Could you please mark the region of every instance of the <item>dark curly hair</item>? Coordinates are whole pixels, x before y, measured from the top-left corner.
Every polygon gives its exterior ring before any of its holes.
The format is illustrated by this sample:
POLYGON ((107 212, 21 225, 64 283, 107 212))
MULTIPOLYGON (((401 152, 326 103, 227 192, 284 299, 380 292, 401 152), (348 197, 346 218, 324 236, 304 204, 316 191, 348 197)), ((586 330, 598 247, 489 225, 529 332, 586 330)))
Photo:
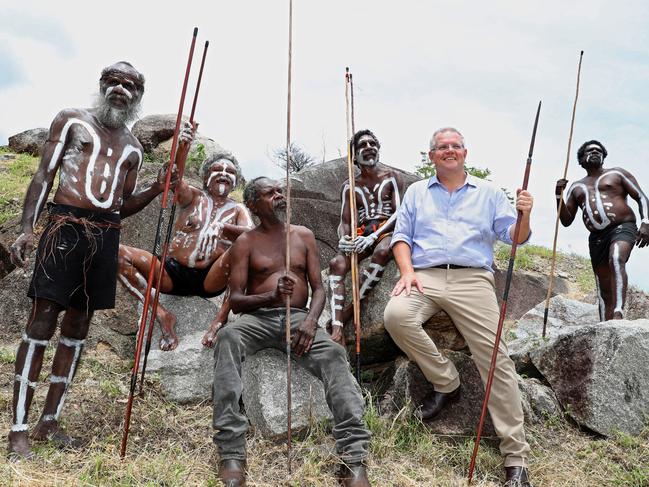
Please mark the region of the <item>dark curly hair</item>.
POLYGON ((577 159, 581 165, 582 160, 585 155, 586 148, 591 144, 595 144, 599 146, 602 150, 603 154, 603 159, 607 158, 608 153, 606 149, 602 143, 596 140, 590 140, 583 143, 580 147, 577 152, 577 159))

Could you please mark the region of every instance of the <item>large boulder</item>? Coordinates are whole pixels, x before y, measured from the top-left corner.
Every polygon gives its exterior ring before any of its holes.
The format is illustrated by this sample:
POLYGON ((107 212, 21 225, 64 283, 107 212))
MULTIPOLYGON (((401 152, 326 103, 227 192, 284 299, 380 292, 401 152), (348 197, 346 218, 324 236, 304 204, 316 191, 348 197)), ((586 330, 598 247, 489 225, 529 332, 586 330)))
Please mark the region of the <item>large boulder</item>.
POLYGON ((162 295, 160 301, 167 310, 175 314, 177 318, 176 331, 179 337, 179 346, 171 351, 163 351, 159 349, 160 327, 156 324, 152 344, 148 359, 147 371, 159 375, 163 393, 167 399, 180 403, 195 403, 211 399, 214 368, 214 351, 202 345, 201 340, 214 317, 222 301, 221 297, 208 300, 198 297, 162 295))
POLYGON ((625 318, 629 320, 645 319, 649 319, 649 295, 641 290, 633 286, 629 286, 627 293, 627 297, 625 305, 625 318))
POLYGON ((532 362, 550 384, 565 411, 580 425, 600 434, 610 436, 619 431, 635 436, 646 428, 649 415, 649 375, 646 370, 649 359, 649 319, 635 321, 613 320, 596 324, 588 324, 564 330, 554 339, 533 349, 529 353, 532 362))
POLYGON ((514 361, 518 372, 533 376, 539 375, 530 358, 530 352, 544 346, 551 344, 563 333, 586 324, 593 324, 599 322, 598 310, 595 305, 569 299, 559 295, 550 300, 545 339, 543 335, 543 324, 545 305, 544 301, 540 303, 524 315, 517 323, 505 336, 511 357, 514 361))
MULTIPOLYGON (((471 357, 464 353, 445 350, 441 352, 454 363, 460 375, 461 387, 460 397, 446 408, 433 420, 426 423, 434 433, 445 435, 473 435, 479 421, 484 395, 484 386, 477 369, 471 357)), ((403 357, 399 357, 392 366, 385 370, 379 380, 379 392, 381 396, 379 407, 382 415, 393 416, 399 413, 411 415, 420 407, 425 396, 434 391, 433 387, 425 378, 417 364, 403 357)), ((539 424, 551 419, 562 417, 562 411, 552 390, 536 379, 526 379, 517 376, 525 424, 539 424)), ((487 436, 495 436, 495 431, 489 414, 486 419, 483 434, 487 436)))
MULTIPOLYGON (((242 366, 243 401, 247 415, 253 427, 265 437, 275 439, 285 438, 287 433, 286 354, 273 349, 266 349, 246 358, 242 366)), ((331 421, 333 417, 327 405, 322 382, 293 360, 292 368, 291 424, 293 432, 298 434, 305 431, 312 426, 323 421, 331 421)))
POLYGON ((133 126, 131 130, 134 136, 139 140, 143 147, 145 152, 149 153, 154 149, 162 142, 167 140, 173 137, 177 115, 175 114, 156 114, 146 116, 137 121, 133 126))
POLYGON ((42 148, 48 136, 48 128, 33 128, 9 137, 8 142, 8 146, 14 151, 20 153, 27 153, 36 156, 40 156, 42 152, 42 148))

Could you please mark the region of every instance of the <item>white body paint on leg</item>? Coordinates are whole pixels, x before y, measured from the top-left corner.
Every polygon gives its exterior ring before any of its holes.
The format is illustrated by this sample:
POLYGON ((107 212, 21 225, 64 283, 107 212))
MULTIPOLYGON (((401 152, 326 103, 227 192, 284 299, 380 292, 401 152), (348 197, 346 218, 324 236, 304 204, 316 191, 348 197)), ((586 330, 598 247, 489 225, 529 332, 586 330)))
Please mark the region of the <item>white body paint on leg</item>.
POLYGON ((336 310, 342 310, 342 304, 344 301, 344 296, 336 294, 335 290, 342 280, 341 276, 331 275, 328 278, 331 293, 330 306, 331 314, 332 326, 343 326, 343 323, 339 320, 336 319, 336 310), (337 304, 338 301, 341 304, 337 304))
POLYGON ((619 254, 619 246, 616 241, 613 245, 613 263, 615 274, 615 304, 614 313, 618 312, 623 314, 623 292, 622 294, 623 286, 623 281, 621 271, 620 259, 619 254))
POLYGON ((381 279, 377 276, 384 270, 384 266, 382 266, 377 263, 370 263, 369 266, 372 269, 370 273, 366 270, 363 271, 365 278, 363 285, 360 290, 360 300, 364 299, 367 293, 374 287, 374 283, 378 283, 381 279))
POLYGON ((85 340, 73 339, 61 335, 59 339, 59 345, 63 345, 70 348, 74 348, 74 354, 67 377, 59 376, 51 376, 50 379, 51 383, 65 383, 64 390, 57 405, 55 414, 51 415, 44 415, 42 420, 47 421, 53 420, 58 421, 70 384, 74 376, 76 369, 85 340))
POLYGON ((600 284, 599 279, 597 275, 595 275, 596 287, 599 309, 600 320, 603 321, 605 320, 605 306, 604 301, 602 297, 600 284))
POLYGON ((26 431, 29 427, 25 421, 26 413, 26 402, 27 388, 30 387, 35 390, 37 383, 29 381, 29 374, 31 369, 34 352, 37 346, 44 347, 48 345, 48 340, 39 340, 28 337, 25 333, 21 339, 29 345, 26 353, 22 371, 20 375, 16 374, 15 381, 20 382, 20 386, 19 391, 16 409, 16 422, 11 426, 11 431, 15 432, 26 431))

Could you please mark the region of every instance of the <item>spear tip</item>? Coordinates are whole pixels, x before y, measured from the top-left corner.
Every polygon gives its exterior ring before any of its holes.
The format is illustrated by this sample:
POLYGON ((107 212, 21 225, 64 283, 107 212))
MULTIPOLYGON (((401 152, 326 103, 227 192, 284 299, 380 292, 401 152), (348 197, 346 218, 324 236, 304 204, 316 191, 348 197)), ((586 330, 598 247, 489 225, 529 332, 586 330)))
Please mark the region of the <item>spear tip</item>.
POLYGON ((209 41, 208 39, 205 43, 205 48, 206 50, 209 45, 209 41))
POLYGON ((198 27, 194 27, 193 36, 194 37, 196 37, 198 32, 198 27))
POLYGON ((584 52, 585 51, 581 50, 580 55, 581 56, 583 56, 584 52))

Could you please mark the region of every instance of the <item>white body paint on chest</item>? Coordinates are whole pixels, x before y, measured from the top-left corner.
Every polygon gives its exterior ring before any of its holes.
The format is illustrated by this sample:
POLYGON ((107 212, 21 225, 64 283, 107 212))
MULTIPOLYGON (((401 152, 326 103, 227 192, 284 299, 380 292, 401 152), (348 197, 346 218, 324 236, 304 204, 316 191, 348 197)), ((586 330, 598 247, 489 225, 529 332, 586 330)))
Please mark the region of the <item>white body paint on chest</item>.
POLYGON ((607 213, 602 200, 607 196, 600 194, 599 187, 599 183, 602 178, 611 174, 618 174, 640 195, 640 206, 646 218, 648 214, 648 204, 646 198, 644 198, 638 187, 636 187, 622 172, 615 170, 611 170, 598 177, 594 184, 594 197, 591 199, 588 188, 584 183, 575 183, 571 186, 566 199, 569 199, 573 190, 578 187, 584 191, 584 209, 589 220, 595 229, 601 230, 610 225, 611 221, 608 217, 616 215, 612 213, 607 213), (592 209, 590 202, 595 202, 596 211, 592 209), (599 215, 601 222, 596 221, 595 215, 599 215))

